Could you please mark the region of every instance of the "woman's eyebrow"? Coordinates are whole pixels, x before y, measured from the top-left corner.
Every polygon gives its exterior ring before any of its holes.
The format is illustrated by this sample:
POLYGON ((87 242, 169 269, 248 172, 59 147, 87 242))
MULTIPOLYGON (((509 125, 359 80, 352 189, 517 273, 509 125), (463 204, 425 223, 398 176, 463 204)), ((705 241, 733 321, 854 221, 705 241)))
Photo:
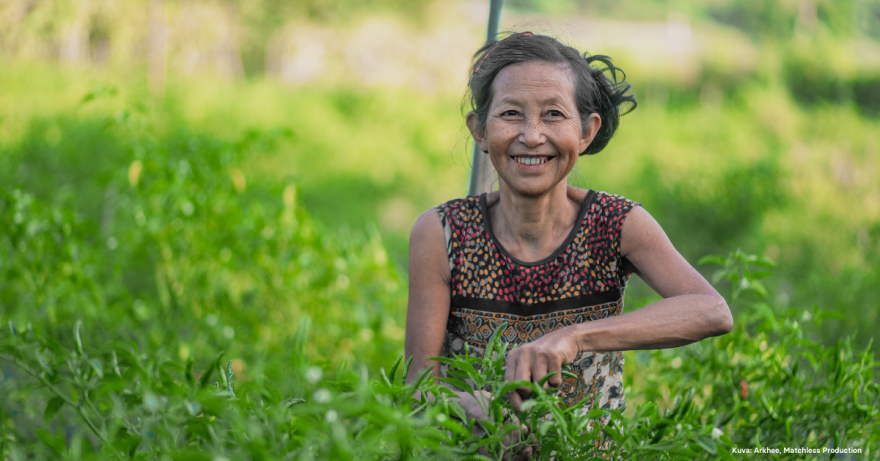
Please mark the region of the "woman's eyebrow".
MULTIPOLYGON (((556 96, 552 96, 538 102, 541 105, 564 105, 563 98, 556 96)), ((506 104, 519 105, 523 105, 522 100, 513 96, 505 96, 500 98, 500 102, 506 104)))

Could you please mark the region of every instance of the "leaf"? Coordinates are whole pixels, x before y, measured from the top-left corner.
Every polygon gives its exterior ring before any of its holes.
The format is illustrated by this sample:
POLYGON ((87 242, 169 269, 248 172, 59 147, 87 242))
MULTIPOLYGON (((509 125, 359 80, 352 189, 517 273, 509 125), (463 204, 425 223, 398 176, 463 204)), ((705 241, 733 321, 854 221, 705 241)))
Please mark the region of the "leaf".
POLYGON ((120 377, 122 376, 122 374, 119 368, 118 363, 117 355, 115 350, 111 350, 111 359, 113 370, 116 375, 120 377))
POLYGON ((56 456, 60 457, 63 456, 65 449, 65 444, 64 439, 58 436, 50 434, 47 430, 42 428, 34 432, 38 437, 41 441, 52 449, 56 456))
POLYGON ((386 373, 383 367, 380 367, 380 375, 385 384, 389 387, 392 387, 392 383, 386 374, 386 373))
POLYGON ((489 420, 480 420, 476 421, 482 426, 487 433, 494 434, 497 430, 497 425, 493 422, 489 420))
POLYGON ((137 436, 127 433, 123 428, 119 431, 123 434, 117 434, 117 439, 112 444, 114 448, 128 454, 129 458, 133 458, 134 454, 141 442, 141 438, 137 436))
POLYGON ((414 358, 414 354, 407 359, 405 364, 404 364, 402 381, 405 382, 408 378, 408 373, 412 362, 414 358))
POLYGON ((200 378, 199 383, 199 387, 202 388, 206 387, 209 383, 211 375, 215 369, 219 369, 222 357, 224 355, 225 351, 219 353, 217 357, 205 371, 203 375, 200 378))
POLYGON ((558 373, 556 371, 552 371, 540 379, 537 384, 538 386, 542 386, 550 379, 558 373))
POLYGON ((84 355, 81 337, 80 330, 82 326, 82 320, 77 320, 74 326, 74 337, 76 348, 77 354, 81 357, 84 355))
POLYGON ((481 381, 482 375, 476 371, 472 364, 467 361, 456 361, 453 365, 457 365, 460 369, 466 373, 468 377, 476 382, 481 381))
POLYGON ((59 396, 56 396, 49 400, 44 411, 44 424, 48 424, 52 419, 58 412, 64 404, 63 398, 59 396))
POLYGON ((462 421, 467 421, 467 415, 465 410, 459 402, 452 400, 447 402, 449 410, 450 415, 455 417, 462 421))
POLYGON ((554 422, 550 421, 543 421, 538 424, 538 434, 542 437, 544 437, 547 433, 549 429, 555 426, 554 422))
POLYGON ((491 357, 491 351, 493 351, 498 340, 500 333, 508 326, 508 322, 504 321, 495 330, 491 336, 485 348, 485 354, 486 358, 491 357))
POLYGON ((437 380, 450 384, 461 390, 470 394, 474 396, 474 392, 472 386, 468 385, 464 380, 453 378, 437 378, 437 380))
POLYGON ((752 280, 748 289, 763 297, 768 297, 768 291, 761 282, 757 280, 752 280))
POLYGON ((527 412, 536 406, 538 403, 537 401, 533 399, 529 399, 522 403, 521 407, 521 411, 523 412, 527 412))
POLYGON ((48 363, 39 350, 34 350, 34 354, 40 367, 49 375, 53 375, 54 373, 52 369, 50 368, 48 363))
POLYGON ((562 374, 565 377, 576 379, 580 379, 580 376, 570 371, 564 370, 563 369, 562 374))
MULTIPOLYGON (((390 370, 389 377, 390 382, 393 383, 395 379, 396 373, 400 364, 401 364, 403 356, 403 354, 399 354, 397 358, 392 366, 390 370)), ((405 380, 405 375, 403 379, 405 380)))
POLYGON ((726 259, 720 256, 714 255, 705 256, 698 261, 698 265, 712 264, 717 265, 724 266, 726 262, 726 259))
POLYGON ((777 266, 777 263, 770 259, 769 257, 765 256, 761 256, 755 260, 755 263, 764 267, 773 268, 777 266))
POLYGON ((186 381, 191 387, 195 385, 195 381, 193 372, 194 364, 194 360, 191 356, 187 358, 185 372, 184 371, 186 381))
POLYGON ((104 378, 103 367, 101 362, 97 359, 90 359, 88 362, 91 367, 94 371, 96 375, 99 379, 103 379, 104 378))
POLYGON ((717 448, 714 442, 711 438, 707 437, 701 437, 692 439, 697 445, 708 453, 713 455, 717 455, 717 448))

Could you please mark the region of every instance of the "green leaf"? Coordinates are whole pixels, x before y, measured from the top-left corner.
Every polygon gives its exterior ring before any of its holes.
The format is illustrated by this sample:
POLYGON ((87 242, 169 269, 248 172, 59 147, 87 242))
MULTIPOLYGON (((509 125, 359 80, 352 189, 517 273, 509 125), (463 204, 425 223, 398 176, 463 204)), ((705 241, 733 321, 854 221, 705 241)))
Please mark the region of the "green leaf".
POLYGON ((550 379, 558 373, 556 371, 552 371, 540 379, 537 384, 538 386, 542 386, 550 379))
POLYGON ((122 375, 121 371, 119 367, 118 362, 117 355, 115 350, 111 350, 111 361, 114 373, 118 376, 121 377, 122 375))
POLYGON ((42 428, 35 431, 36 434, 41 441, 52 449, 56 456, 61 457, 63 456, 65 449, 65 443, 63 438, 56 435, 50 434, 46 429, 42 429, 42 428))
POLYGON ((486 432, 490 434, 494 434, 497 430, 497 425, 493 422, 489 420, 478 420, 477 422, 483 427, 486 432))
POLYGON ((437 378, 437 380, 450 384, 461 390, 470 394, 474 396, 474 391, 472 387, 463 380, 454 378, 437 378))
POLYGON ((764 267, 773 268, 777 266, 777 263, 770 259, 769 257, 765 256, 761 256, 755 260, 755 263, 764 267))
POLYGON ((467 361, 456 361, 453 365, 457 365, 460 369, 466 373, 468 377, 476 382, 481 381, 483 376, 479 373, 475 369, 472 364, 467 361))
POLYGON ((465 410, 460 403, 454 400, 450 400, 447 402, 448 406, 450 415, 455 417, 462 421, 466 421, 468 418, 465 410))
POLYGON ((191 356, 187 358, 185 371, 184 373, 186 381, 191 387, 195 385, 195 381, 193 372, 194 364, 194 360, 191 356))
POLYGON ((49 400, 44 411, 44 424, 48 424, 52 419, 58 412, 64 404, 64 400, 60 396, 56 396, 49 400))
POLYGON ((711 438, 707 437, 700 437, 692 439, 698 446, 708 453, 713 455, 717 455, 717 448, 714 442, 711 438))
POLYGON ((404 383, 408 379, 408 375, 411 364, 414 358, 414 354, 407 359, 405 364, 404 364, 402 380, 404 383))
POLYGON ((485 354, 486 358, 492 357, 490 351, 494 350, 500 334, 507 326, 508 322, 504 321, 495 330, 491 336, 489 340, 485 349, 485 354))
MULTIPOLYGON (((395 379, 396 373, 400 364, 401 364, 403 356, 401 352, 398 356, 391 368, 390 370, 389 377, 390 382, 393 383, 395 379)), ((405 375, 403 379, 404 381, 405 379, 405 375)))
POLYGON ((82 320, 77 320, 74 326, 74 336, 77 354, 81 357, 84 355, 81 337, 80 330, 82 326, 82 320))
POLYGON ((383 367, 380 367, 380 375, 383 381, 387 386, 391 387, 392 383, 389 379, 383 367))
POLYGON ((717 265, 724 266, 726 262, 726 259, 720 256, 714 255, 703 256, 698 262, 698 265, 712 264, 717 265))
POLYGON ((94 371, 96 375, 99 379, 103 379, 104 378, 103 367, 102 363, 97 359, 90 359, 88 362, 91 367, 94 371))
POLYGON ((217 357, 205 371, 204 373, 200 378, 199 383, 199 387, 202 388, 206 387, 209 383, 211 375, 215 369, 219 369, 222 357, 226 351, 219 353, 217 357))
POLYGON ((752 280, 748 288, 749 289, 759 295, 763 297, 768 297, 769 295, 767 290, 761 282, 757 280, 752 280))

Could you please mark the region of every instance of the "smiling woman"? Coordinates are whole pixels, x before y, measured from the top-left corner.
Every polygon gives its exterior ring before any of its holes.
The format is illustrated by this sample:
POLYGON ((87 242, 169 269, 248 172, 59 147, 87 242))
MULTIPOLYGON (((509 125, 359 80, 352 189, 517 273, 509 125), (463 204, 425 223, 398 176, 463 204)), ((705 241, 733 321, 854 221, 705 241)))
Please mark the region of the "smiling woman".
MULTIPOLYGON (((552 38, 524 32, 487 44, 477 53, 469 85, 473 107, 465 120, 477 145, 491 160, 499 176, 499 191, 450 201, 429 210, 414 223, 410 245, 410 286, 406 332, 406 355, 415 357, 413 371, 433 365, 435 376, 446 372, 429 357, 484 353, 488 338, 504 324, 500 337, 514 346, 507 351, 505 379, 537 382, 551 372, 556 372, 544 385, 558 387, 567 405, 585 402, 584 412, 594 408, 621 409, 626 405, 622 380, 623 350, 677 347, 732 330, 732 318, 724 299, 681 257, 654 219, 638 203, 605 192, 579 189, 567 185, 567 177, 582 154, 595 154, 605 147, 616 130, 622 103, 636 104, 627 84, 616 82, 618 71, 605 56, 585 56, 552 38), (637 273, 665 299, 623 315, 623 295, 629 276, 637 273), (576 376, 562 378, 562 366, 569 365, 576 376), (593 69, 591 62, 601 62, 605 69, 593 69)), ((461 394, 460 401, 470 417, 485 418, 480 400, 489 396, 461 394)), ((510 393, 510 401, 518 411, 529 394, 525 388, 510 393)), ((530 456, 528 447, 519 456, 530 456)))

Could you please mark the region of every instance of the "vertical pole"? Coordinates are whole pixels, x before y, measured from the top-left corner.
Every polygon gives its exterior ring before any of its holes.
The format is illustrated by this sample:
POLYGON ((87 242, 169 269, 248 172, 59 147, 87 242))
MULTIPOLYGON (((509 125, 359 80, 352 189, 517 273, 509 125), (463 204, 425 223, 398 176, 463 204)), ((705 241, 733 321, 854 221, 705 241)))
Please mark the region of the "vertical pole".
MULTIPOLYGON (((474 142, 472 166, 468 190, 468 195, 478 195, 489 191, 491 187, 494 175, 494 168, 490 160, 488 155, 482 153, 474 142)), ((498 32, 501 9, 503 4, 503 0, 490 0, 490 11, 487 30, 487 42, 494 39, 498 32)))
POLYGON ((150 0, 149 7, 149 29, 148 70, 148 84, 150 92, 155 95, 164 95, 166 86, 167 72, 167 5, 166 0, 150 0))

